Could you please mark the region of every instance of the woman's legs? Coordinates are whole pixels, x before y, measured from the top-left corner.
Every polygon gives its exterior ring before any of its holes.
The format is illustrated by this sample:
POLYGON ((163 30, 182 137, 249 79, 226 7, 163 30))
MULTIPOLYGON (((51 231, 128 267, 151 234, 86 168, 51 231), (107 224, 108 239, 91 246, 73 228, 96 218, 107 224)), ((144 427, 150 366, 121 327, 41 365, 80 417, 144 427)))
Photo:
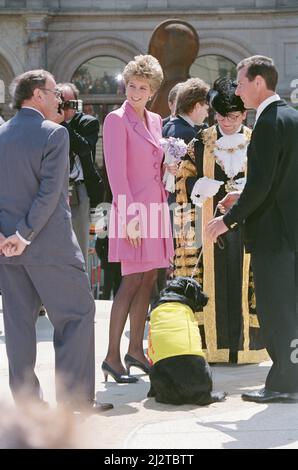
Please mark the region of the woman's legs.
POLYGON ((127 318, 130 307, 135 296, 142 284, 143 273, 132 274, 123 276, 122 281, 113 302, 111 313, 109 329, 109 345, 107 355, 105 360, 115 371, 121 374, 126 374, 126 371, 121 362, 120 351, 120 346, 121 338, 127 318))
POLYGON ((143 340, 146 318, 153 287, 157 278, 157 269, 155 269, 150 271, 143 273, 142 282, 134 297, 130 306, 130 339, 128 353, 130 355, 134 358, 144 363, 147 362, 143 349, 143 340))

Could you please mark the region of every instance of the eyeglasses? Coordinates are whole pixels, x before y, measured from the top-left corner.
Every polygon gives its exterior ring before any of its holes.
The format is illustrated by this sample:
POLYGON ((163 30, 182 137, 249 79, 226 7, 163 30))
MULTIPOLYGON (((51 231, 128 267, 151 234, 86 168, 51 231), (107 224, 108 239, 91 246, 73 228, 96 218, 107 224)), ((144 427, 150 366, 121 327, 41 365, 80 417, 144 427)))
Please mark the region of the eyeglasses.
POLYGON ((228 114, 225 116, 223 116, 218 113, 216 113, 216 117, 217 121, 224 121, 226 119, 230 122, 236 122, 237 120, 241 115, 242 114, 237 115, 233 114, 228 114))
POLYGON ((47 91, 51 93, 55 94, 56 98, 61 98, 62 94, 60 91, 56 90, 52 90, 44 88, 40 88, 40 90, 47 91))

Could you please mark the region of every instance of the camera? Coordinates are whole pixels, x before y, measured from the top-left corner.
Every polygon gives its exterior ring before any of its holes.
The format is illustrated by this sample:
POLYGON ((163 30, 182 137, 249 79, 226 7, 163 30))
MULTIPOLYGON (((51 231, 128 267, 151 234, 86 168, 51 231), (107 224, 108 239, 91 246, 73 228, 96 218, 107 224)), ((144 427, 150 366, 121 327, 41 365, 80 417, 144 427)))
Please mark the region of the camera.
POLYGON ((81 100, 70 100, 64 101, 62 96, 62 101, 59 105, 58 110, 59 113, 62 109, 73 109, 79 112, 83 112, 83 101, 81 100))

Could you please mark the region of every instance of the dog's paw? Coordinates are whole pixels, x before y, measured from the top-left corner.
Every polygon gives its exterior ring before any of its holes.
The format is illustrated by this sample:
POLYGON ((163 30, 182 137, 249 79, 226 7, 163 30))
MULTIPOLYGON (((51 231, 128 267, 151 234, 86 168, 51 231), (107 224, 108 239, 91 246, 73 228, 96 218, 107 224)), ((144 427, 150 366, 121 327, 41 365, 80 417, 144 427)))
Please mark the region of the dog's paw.
POLYGON ((149 392, 148 390, 147 396, 148 398, 153 397, 157 396, 156 395, 154 388, 151 386, 149 392))
POLYGON ((217 402, 221 402, 225 400, 227 395, 227 393, 223 391, 218 391, 220 392, 211 392, 211 397, 212 403, 217 402))

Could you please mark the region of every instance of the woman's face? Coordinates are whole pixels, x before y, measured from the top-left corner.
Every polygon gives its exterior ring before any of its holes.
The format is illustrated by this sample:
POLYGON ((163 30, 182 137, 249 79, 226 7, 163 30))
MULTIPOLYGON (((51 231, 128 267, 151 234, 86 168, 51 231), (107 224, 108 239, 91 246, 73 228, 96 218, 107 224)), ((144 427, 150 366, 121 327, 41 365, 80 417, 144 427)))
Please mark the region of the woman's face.
POLYGON ((128 101, 132 107, 136 110, 143 110, 145 107, 148 101, 152 96, 153 94, 149 81, 145 79, 140 79, 132 76, 129 80, 126 86, 126 96, 128 101))
POLYGON ((226 115, 227 116, 222 116, 218 113, 215 114, 215 117, 224 133, 228 135, 231 135, 235 133, 243 122, 246 117, 246 112, 231 112, 226 115))

